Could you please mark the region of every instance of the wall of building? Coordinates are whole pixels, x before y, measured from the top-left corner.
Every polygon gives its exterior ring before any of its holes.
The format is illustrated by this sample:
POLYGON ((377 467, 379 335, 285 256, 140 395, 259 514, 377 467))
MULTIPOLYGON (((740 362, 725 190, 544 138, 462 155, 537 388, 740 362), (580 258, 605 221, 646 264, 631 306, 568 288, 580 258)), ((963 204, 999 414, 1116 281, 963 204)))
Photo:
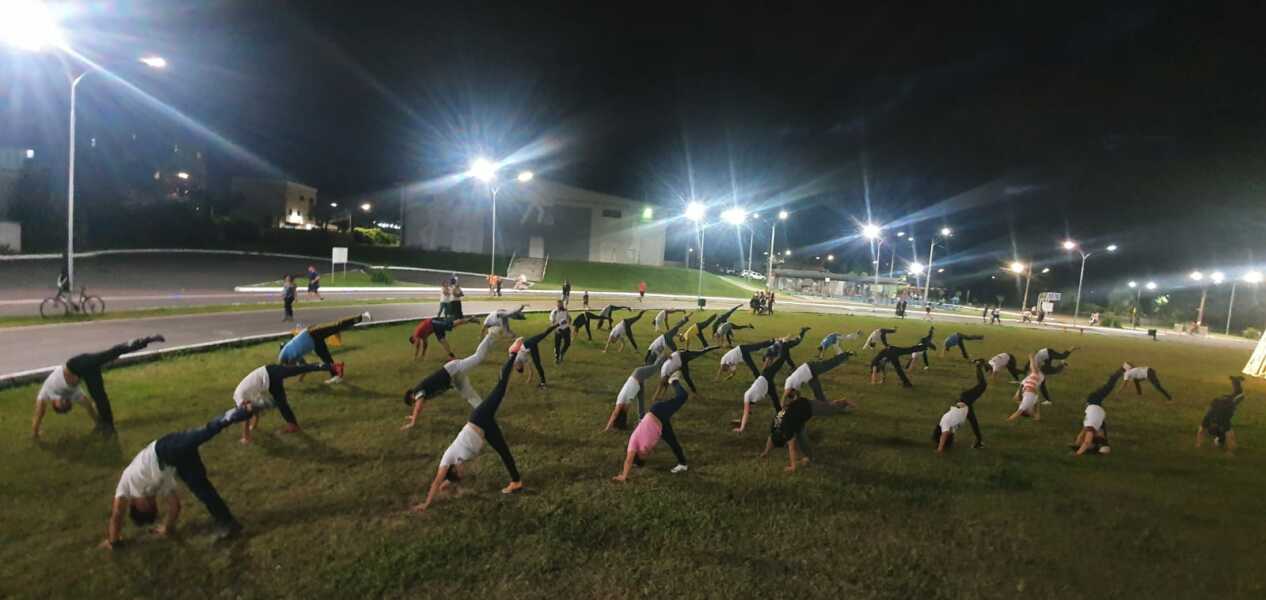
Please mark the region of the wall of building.
POLYGON ((279 179, 249 178, 236 177, 232 180, 231 194, 243 196, 243 202, 236 212, 247 216, 262 226, 271 228, 284 227, 307 227, 315 223, 314 216, 315 204, 317 200, 317 190, 309 186, 279 179))
MULTIPOLYGON (((497 196, 497 255, 531 255, 534 244, 552 259, 656 265, 663 265, 666 234, 665 225, 642 222, 643 204, 631 200, 600 194, 547 181, 538 180, 521 187, 513 183, 504 184, 497 196)), ((491 252, 491 239, 487 234, 492 226, 490 201, 484 187, 471 184, 428 195, 414 194, 407 198, 403 240, 407 246, 433 250, 479 253, 491 252)))

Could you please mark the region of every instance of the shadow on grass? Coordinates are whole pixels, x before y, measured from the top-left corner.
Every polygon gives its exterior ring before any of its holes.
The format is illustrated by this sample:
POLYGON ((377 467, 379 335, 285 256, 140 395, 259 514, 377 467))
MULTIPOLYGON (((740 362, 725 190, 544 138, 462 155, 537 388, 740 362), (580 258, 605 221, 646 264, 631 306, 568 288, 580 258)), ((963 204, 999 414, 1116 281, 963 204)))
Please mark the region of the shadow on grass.
POLYGON ((367 457, 349 454, 335 448, 302 430, 291 434, 275 433, 259 436, 255 439, 254 444, 270 456, 295 461, 333 465, 348 464, 358 464, 367 457), (288 440, 295 440, 297 444, 288 443, 288 440))
POLYGON ((104 437, 94 432, 81 437, 71 438, 61 438, 54 442, 48 442, 41 439, 36 441, 36 446, 41 450, 49 453, 59 459, 79 465, 105 467, 114 467, 124 464, 125 460, 120 443, 117 436, 104 437))

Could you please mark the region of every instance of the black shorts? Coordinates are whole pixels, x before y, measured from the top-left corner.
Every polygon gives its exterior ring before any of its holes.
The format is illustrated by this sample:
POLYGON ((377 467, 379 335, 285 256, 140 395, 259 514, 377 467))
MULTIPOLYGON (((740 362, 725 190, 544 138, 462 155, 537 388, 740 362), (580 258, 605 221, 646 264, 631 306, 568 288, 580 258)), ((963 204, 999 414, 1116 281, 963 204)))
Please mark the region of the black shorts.
POLYGON ((319 290, 320 284, 319 282, 309 282, 307 289, 308 292, 316 292, 319 290))

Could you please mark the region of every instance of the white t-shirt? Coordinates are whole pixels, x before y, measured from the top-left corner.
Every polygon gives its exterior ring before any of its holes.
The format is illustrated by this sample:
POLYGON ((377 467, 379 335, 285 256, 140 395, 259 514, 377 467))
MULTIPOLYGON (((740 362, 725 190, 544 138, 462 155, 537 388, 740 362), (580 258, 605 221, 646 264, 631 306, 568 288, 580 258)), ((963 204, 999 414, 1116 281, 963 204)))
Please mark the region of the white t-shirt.
POLYGON ((175 467, 164 468, 160 466, 155 448, 156 442, 152 442, 136 455, 125 469, 116 488, 115 498, 139 498, 171 495, 176 493, 175 467))
POLYGON ((1101 432, 1104 421, 1106 417, 1106 411, 1099 405, 1087 405, 1085 409, 1085 417, 1083 423, 1083 428, 1088 427, 1093 429, 1098 432, 1101 432))
POLYGON ((943 415, 940 421, 940 427, 943 432, 956 432, 959 427, 961 427, 966 420, 969 410, 965 404, 960 403, 950 407, 948 411, 943 415))
POLYGON ((720 360, 720 366, 728 368, 737 368, 740 363, 742 363, 742 352, 740 347, 736 346, 725 353, 720 360))
POLYGON ((1123 378, 1128 381, 1137 380, 1146 380, 1149 369, 1147 366, 1140 366, 1131 368, 1125 371, 1123 375, 1123 378))
POLYGON ((495 310, 487 315, 483 323, 483 327, 490 328, 501 325, 501 319, 504 317, 504 313, 500 310, 495 310))
POLYGON ((866 346, 872 346, 880 342, 882 338, 881 330, 877 329, 870 334, 865 343, 866 346))
POLYGON ((989 362, 992 372, 1000 372, 1004 371, 1011 360, 1011 356, 1007 353, 1001 353, 991 358, 989 362))
POLYGON ((233 397, 236 406, 240 408, 249 400, 254 410, 259 410, 273 407, 273 398, 269 390, 270 382, 266 367, 262 366, 251 372, 239 383, 234 392, 233 397))
POLYGON ((86 397, 77 385, 71 386, 65 380, 65 366, 58 366, 47 377, 37 395, 37 401, 44 402, 51 402, 55 400, 64 399, 81 403, 86 401, 86 397))
POLYGON ((1027 413, 1032 413, 1038 402, 1039 397, 1036 392, 1028 391, 1024 391, 1022 394, 1022 399, 1018 409, 1020 412, 1027 413))
POLYGON ((749 404, 754 404, 759 402, 768 396, 769 384, 765 377, 761 376, 756 378, 745 392, 743 397, 745 402, 749 404))
POLYGON ((622 321, 615 326, 609 333, 609 341, 614 341, 618 339, 625 334, 626 329, 624 321, 622 321))
MULTIPOLYGON (((1034 354, 1034 359, 1038 365, 1044 365, 1049 358, 1050 354, 1049 348, 1043 348, 1034 354)), ((1059 361, 1052 362, 1052 366, 1057 366, 1059 361)))
POLYGON ((681 368, 682 364, 681 356, 679 352, 673 352, 661 367, 660 375, 661 379, 668 380, 670 376, 681 368))
POLYGON ((483 439, 470 423, 466 423, 453 442, 443 454, 440 465, 450 467, 472 460, 477 456, 484 443, 483 439))
POLYGON ((808 363, 802 363, 794 370, 792 374, 785 379, 784 384, 784 391, 795 389, 797 390, 809 382, 814 377, 808 363))
POLYGON ((569 312, 565 309, 560 309, 556 308, 551 310, 549 317, 551 324, 557 324, 561 329, 570 325, 570 317, 569 312))
POLYGON ((667 348, 667 343, 664 336, 660 335, 654 340, 648 348, 648 350, 652 355, 657 356, 663 353, 667 348))
POLYGON ((626 405, 635 400, 639 391, 641 386, 635 377, 630 376, 626 381, 617 395, 616 405, 626 405))

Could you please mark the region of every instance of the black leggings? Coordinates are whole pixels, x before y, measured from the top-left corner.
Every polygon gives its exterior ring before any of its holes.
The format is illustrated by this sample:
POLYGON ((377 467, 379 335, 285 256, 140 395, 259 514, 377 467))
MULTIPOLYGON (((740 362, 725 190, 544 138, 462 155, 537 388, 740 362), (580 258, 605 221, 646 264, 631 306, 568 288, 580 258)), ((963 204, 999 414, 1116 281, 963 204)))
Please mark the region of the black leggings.
POLYGON ((987 381, 985 377, 983 365, 976 365, 977 385, 964 391, 960 395, 959 401, 967 405, 968 409, 967 418, 976 440, 977 444, 982 443, 983 439, 974 409, 974 404, 983 394, 987 387, 987 381))
MULTIPOLYGON (((718 316, 717 314, 713 314, 707 319, 698 323, 696 330, 696 335, 702 345, 706 347, 708 343, 704 336, 704 330, 716 320, 718 316)), ((713 330, 715 333, 715 326, 713 330)))
POLYGON ((740 345, 739 347, 743 361, 751 371, 754 377, 761 377, 761 371, 756 365, 752 358, 752 354, 757 351, 773 346, 777 340, 770 339, 763 342, 740 345))
MULTIPOLYGON (((1168 400, 1172 400, 1172 396, 1163 388, 1158 378, 1155 370, 1149 367, 1147 371, 1147 378, 1154 388, 1158 391, 1168 400)), ((1132 380, 1138 396, 1142 394, 1142 388, 1139 380, 1132 380)))
MULTIPOLYGON (((600 320, 600 317, 589 312, 583 312, 573 320, 573 327, 578 331, 583 326, 585 330, 588 340, 592 341, 591 323, 596 320, 600 320)), ((570 333, 567 338, 570 342, 570 333)))
POLYGON ((877 354, 871 362, 871 368, 877 368, 882 374, 885 370, 885 363, 890 364, 902 382, 904 387, 913 387, 900 362, 900 358, 905 355, 914 353, 908 348, 899 348, 889 347, 877 354))
POLYGON ((681 366, 680 370, 682 374, 682 378, 687 382, 691 391, 697 393, 697 389, 691 377, 689 369, 689 362, 715 349, 715 346, 710 346, 697 351, 684 350, 678 352, 681 358, 681 366))
POLYGON ((66 369, 81 379, 87 388, 95 406, 101 426, 112 428, 114 424, 112 410, 104 384, 102 373, 102 367, 118 358, 122 355, 142 349, 148 345, 148 341, 140 339, 116 345, 102 352, 81 354, 70 358, 65 365, 66 369))
MULTIPOLYGON (((227 505, 207 477, 207 472, 199 453, 199 447, 217 435, 223 429, 235 420, 221 417, 209 422, 204 427, 165 435, 155 442, 155 451, 160 465, 164 467, 174 467, 178 475, 190 490, 205 506, 218 525, 230 525, 236 522, 227 505)), ((245 413, 238 411, 239 418, 246 417, 245 413)))
POLYGON ((650 413, 655 415, 661 425, 661 434, 664 441, 670 448, 674 454, 679 464, 687 464, 686 456, 676 437, 671 424, 671 418, 679 409, 683 407, 688 397, 686 390, 677 382, 673 382, 674 397, 654 404, 650 407, 650 413))
MULTIPOLYGON (((538 334, 524 340, 524 348, 528 350, 530 357, 539 376, 542 384, 546 383, 546 376, 540 360, 539 349, 539 343, 552 332, 554 332, 559 326, 555 324, 538 334)), ((555 341, 557 347, 557 335, 555 341)), ((566 327, 561 330, 566 330, 566 327)))
POLYGON ((479 406, 473 409, 468 420, 472 424, 480 428, 484 433, 485 441, 497 452, 510 475, 512 481, 517 482, 521 480, 514 458, 495 419, 496 413, 504 397, 509 378, 514 362, 515 357, 511 356, 502 367, 499 381, 490 393, 479 406))
POLYGON ((812 375, 809 384, 814 393, 815 399, 820 403, 825 404, 827 401, 819 379, 819 376, 831 370, 847 361, 852 356, 851 353, 844 352, 826 360, 807 363, 812 375))
POLYGON ((284 379, 301 374, 317 371, 327 370, 327 365, 280 365, 274 364, 265 366, 269 381, 269 391, 279 411, 287 423, 297 424, 296 418, 287 400, 286 392, 284 388, 284 379))
MULTIPOLYGON (((561 361, 571 345, 571 327, 564 327, 556 330, 554 336, 554 351, 556 361, 561 361)), ((588 330, 588 324, 586 320, 585 326, 588 330)))
POLYGON ((1112 374, 1104 385, 1094 391, 1087 397, 1086 405, 1102 405, 1103 401, 1112 393, 1118 381, 1124 374, 1124 369, 1117 369, 1112 374))
POLYGON ((714 337, 719 326, 727 322, 730 319, 734 312, 743 305, 738 305, 721 314, 719 318, 712 324, 712 332, 714 337))
POLYGON ((318 325, 308 328, 308 332, 314 343, 314 351, 321 360, 328 368, 331 375, 336 374, 334 370, 334 361, 325 342, 325 338, 335 335, 361 322, 363 317, 358 315, 337 321, 318 325))
POLYGON ((638 349, 633 332, 633 325, 644 315, 645 311, 641 311, 637 316, 628 318, 622 320, 622 325, 624 326, 625 334, 635 351, 638 349))
POLYGON ((670 353, 677 350, 675 339, 681 327, 682 327, 689 322, 689 316, 687 316, 670 328, 663 335, 670 353))

